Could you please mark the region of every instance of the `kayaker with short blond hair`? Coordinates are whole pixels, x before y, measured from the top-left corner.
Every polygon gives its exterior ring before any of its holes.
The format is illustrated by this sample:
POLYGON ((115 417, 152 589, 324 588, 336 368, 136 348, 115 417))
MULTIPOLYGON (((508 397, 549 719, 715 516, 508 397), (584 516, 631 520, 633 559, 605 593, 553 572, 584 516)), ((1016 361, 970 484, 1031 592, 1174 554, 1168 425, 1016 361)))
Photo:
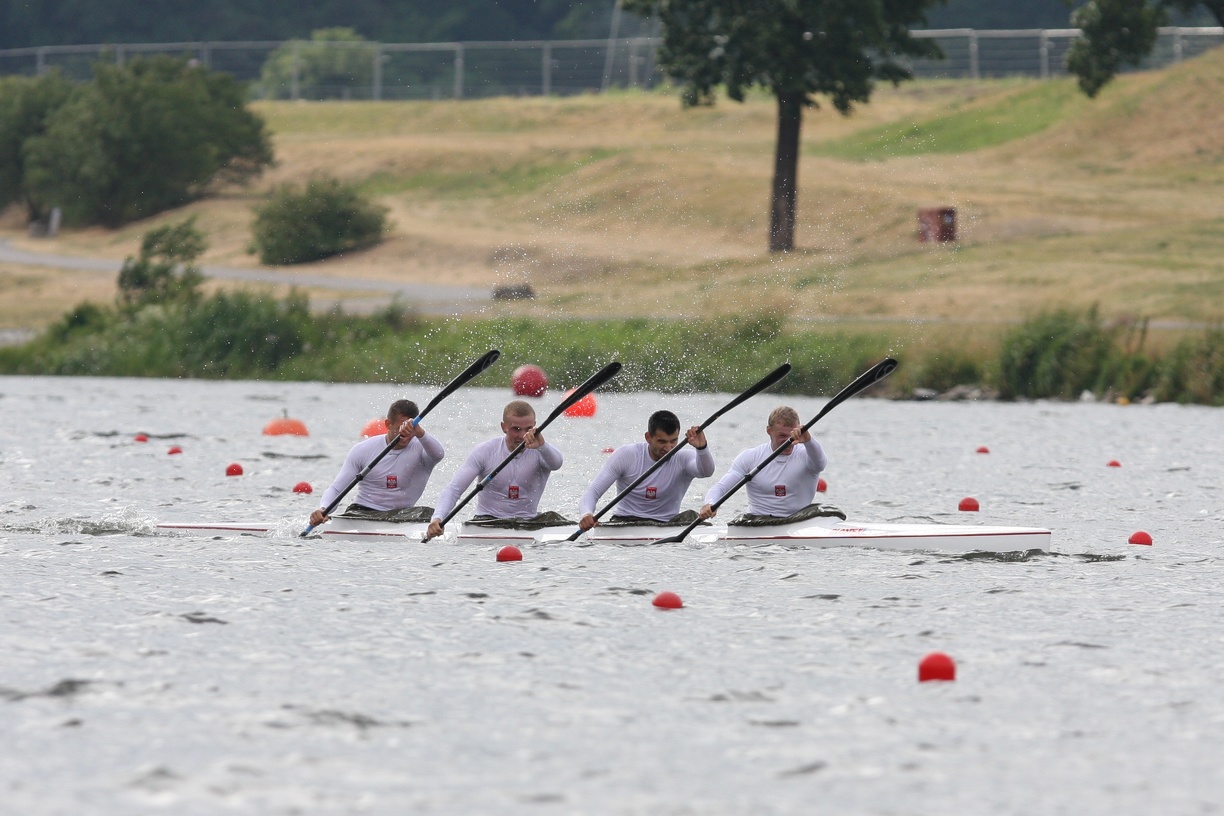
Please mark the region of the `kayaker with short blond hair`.
POLYGON ((739 453, 727 474, 707 491, 699 516, 704 520, 713 517, 717 512, 713 505, 788 439, 793 442, 746 485, 749 515, 784 517, 789 516, 808 506, 814 500, 820 474, 829 464, 822 445, 803 429, 798 413, 790 406, 780 406, 770 413, 766 430, 769 442, 739 453))

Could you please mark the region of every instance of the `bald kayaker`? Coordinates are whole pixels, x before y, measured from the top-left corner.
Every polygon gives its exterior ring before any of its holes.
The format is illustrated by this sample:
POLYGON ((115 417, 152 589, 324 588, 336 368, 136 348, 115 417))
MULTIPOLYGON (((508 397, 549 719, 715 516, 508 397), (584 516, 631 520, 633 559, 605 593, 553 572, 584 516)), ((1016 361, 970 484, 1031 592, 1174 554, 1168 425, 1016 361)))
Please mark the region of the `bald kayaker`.
POLYGON ((727 474, 707 491, 704 504, 699 513, 701 519, 709 519, 717 513, 713 505, 789 438, 793 441, 787 450, 777 456, 745 486, 748 497, 748 514, 763 516, 787 517, 808 506, 814 499, 820 474, 828 465, 827 457, 820 443, 803 429, 798 413, 790 406, 780 406, 770 413, 766 430, 769 442, 739 453, 727 474))
POLYGON ((428 434, 422 425, 414 425, 412 421, 420 411, 412 400, 402 399, 391 403, 387 413, 387 433, 365 439, 351 448, 337 477, 322 495, 320 508, 310 515, 310 525, 317 526, 329 520, 324 511, 369 463, 398 438, 396 445, 357 485, 355 500, 345 511, 390 511, 413 507, 423 493, 434 467, 444 459, 445 451, 440 441, 428 434))
MULTIPOLYGON (((675 521, 682 501, 693 479, 711 477, 715 470, 715 463, 704 433, 699 426, 692 426, 684 433, 688 447, 678 452, 616 505, 617 511, 607 521, 625 523, 639 520, 661 522, 675 521)), ((619 447, 612 453, 581 498, 579 527, 588 531, 599 523, 594 514, 599 498, 615 483, 619 494, 678 445, 681 425, 678 417, 670 411, 660 410, 649 416, 644 441, 619 447)))

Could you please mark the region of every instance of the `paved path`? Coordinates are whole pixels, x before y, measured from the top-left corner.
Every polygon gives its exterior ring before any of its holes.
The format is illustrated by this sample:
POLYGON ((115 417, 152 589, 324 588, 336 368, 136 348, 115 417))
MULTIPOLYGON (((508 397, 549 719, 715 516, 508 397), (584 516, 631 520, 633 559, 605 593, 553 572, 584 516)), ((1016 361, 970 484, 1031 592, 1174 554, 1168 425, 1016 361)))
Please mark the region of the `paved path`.
MULTIPOLYGON (((400 302, 431 314, 457 314, 470 312, 491 301, 491 290, 436 284, 406 284, 388 280, 335 277, 296 271, 202 266, 201 273, 210 278, 367 292, 381 297, 346 302, 349 307, 383 306, 397 295, 400 302)), ((80 257, 28 251, 10 247, 8 240, 0 240, 0 262, 103 273, 118 274, 123 262, 110 259, 80 257)))

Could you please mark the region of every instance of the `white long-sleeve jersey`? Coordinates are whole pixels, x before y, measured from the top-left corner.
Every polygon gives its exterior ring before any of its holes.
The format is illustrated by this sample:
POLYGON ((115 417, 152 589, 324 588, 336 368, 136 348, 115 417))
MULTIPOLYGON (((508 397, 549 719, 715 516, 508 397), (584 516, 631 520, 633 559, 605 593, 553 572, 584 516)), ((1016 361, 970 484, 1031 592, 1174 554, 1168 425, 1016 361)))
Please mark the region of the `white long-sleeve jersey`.
MULTIPOLYGON (((788 516, 809 505, 815 496, 819 475, 828 465, 827 457, 819 442, 813 437, 809 442, 793 446, 792 453, 777 456, 745 486, 748 497, 748 513, 780 517, 788 516)), ((763 461, 773 450, 770 441, 745 451, 737 456, 727 474, 708 490, 705 497, 705 503, 712 504, 722 498, 729 490, 763 461)))
MULTIPOLYGON (((405 448, 390 451, 358 484, 354 502, 375 510, 394 510, 413 506, 423 493, 433 469, 446 456, 441 442, 427 433, 422 438, 413 438, 405 448)), ((321 508, 326 508, 387 445, 386 436, 380 435, 363 440, 351 448, 337 477, 323 494, 321 508)))
MULTIPOLYGON (((476 514, 502 518, 529 518, 537 515, 539 503, 551 473, 563 465, 563 456, 559 449, 546 442, 539 448, 526 448, 519 454, 477 494, 476 514)), ((506 445, 505 437, 500 436, 476 445, 439 497, 434 515, 438 519, 446 518, 465 491, 474 481, 482 480, 500 464, 511 452, 506 445)))
MULTIPOLYGON (((713 475, 715 468, 714 458, 708 447, 701 450, 688 447, 679 451, 616 505, 615 514, 664 521, 669 520, 678 513, 685 494, 694 478, 705 478, 713 475)), ((619 447, 609 457, 580 500, 579 515, 595 512, 597 502, 615 481, 618 495, 655 463, 649 456, 649 442, 640 442, 619 447)))

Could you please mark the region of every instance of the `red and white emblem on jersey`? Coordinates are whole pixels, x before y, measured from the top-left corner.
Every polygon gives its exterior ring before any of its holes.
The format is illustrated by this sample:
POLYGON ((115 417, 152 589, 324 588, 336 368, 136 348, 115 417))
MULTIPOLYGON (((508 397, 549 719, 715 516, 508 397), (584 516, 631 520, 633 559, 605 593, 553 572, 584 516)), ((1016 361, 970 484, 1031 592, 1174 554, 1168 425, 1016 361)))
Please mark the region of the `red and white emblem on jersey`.
POLYGON ((397 489, 397 475, 388 475, 386 478, 386 489, 397 489))
POLYGON ((785 497, 787 494, 787 490, 786 485, 775 485, 775 497, 785 497))
POLYGON ((508 499, 513 500, 519 499, 519 486, 515 485, 510 485, 507 491, 507 495, 508 499))
POLYGON ((648 486, 645 491, 645 497, 648 499, 653 500, 657 498, 657 486, 648 486))

